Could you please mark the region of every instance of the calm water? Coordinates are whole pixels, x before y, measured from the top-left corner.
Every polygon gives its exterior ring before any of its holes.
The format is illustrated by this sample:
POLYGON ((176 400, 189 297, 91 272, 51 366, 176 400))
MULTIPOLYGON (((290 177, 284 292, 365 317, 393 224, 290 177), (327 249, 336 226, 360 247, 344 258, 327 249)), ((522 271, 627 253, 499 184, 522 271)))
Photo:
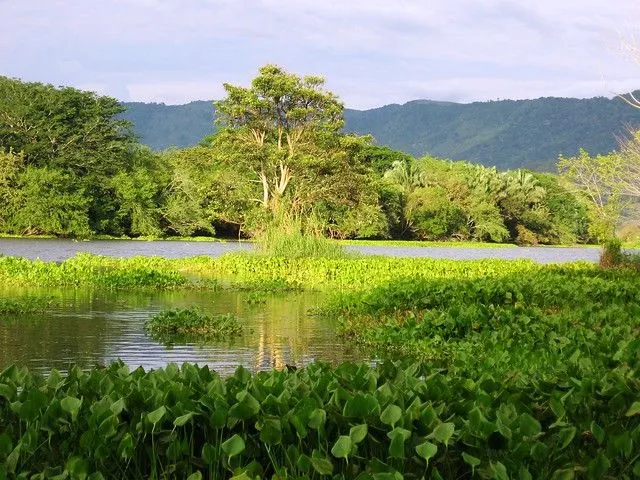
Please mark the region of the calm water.
POLYGON ((0 290, 0 297, 13 297, 23 295, 44 295, 54 298, 55 308, 45 314, 24 317, 0 316, 0 368, 12 363, 28 366, 32 369, 45 372, 54 367, 63 371, 75 363, 85 367, 106 363, 119 358, 132 367, 142 366, 146 368, 162 367, 171 362, 191 362, 209 365, 221 373, 231 373, 239 364, 253 370, 283 368, 286 364, 303 365, 315 360, 335 363, 350 360, 354 361, 365 359, 365 355, 336 337, 334 323, 309 315, 309 310, 316 306, 320 300, 319 294, 307 293, 267 297, 266 303, 254 305, 247 302, 247 292, 216 292, 189 291, 134 293, 77 289, 18 290, 5 288, 0 290), (167 346, 153 340, 145 332, 143 326, 145 320, 163 308, 198 306, 208 313, 235 313, 246 328, 245 333, 239 338, 204 344, 186 344, 167 346))
MULTIPOLYGON (((311 316, 309 312, 322 300, 319 294, 308 293, 269 297, 264 304, 251 305, 247 301, 247 292, 207 292, 195 291, 134 293, 79 289, 16 290, 7 285, 0 285, 0 298, 24 295, 44 295, 54 297, 57 307, 43 315, 16 318, 0 315, 0 368, 11 363, 26 365, 35 370, 48 371, 53 367, 63 370, 76 363, 86 367, 106 363, 119 358, 132 367, 157 368, 172 362, 192 362, 209 365, 222 373, 229 373, 239 365, 255 370, 282 368, 287 364, 302 365, 315 360, 337 363, 348 360, 367 360, 368 356, 336 337, 334 323, 311 316), (241 338, 200 345, 188 344, 169 346, 158 343, 146 335, 143 328, 144 321, 158 311, 168 308, 198 306, 208 313, 235 313, 247 328, 241 338)), ((217 256, 230 251, 252 249, 252 244, 244 242, 128 241, 100 241, 78 242, 56 239, 0 239, 0 254, 52 261, 61 261, 81 251, 110 256, 156 255, 172 258, 199 255, 217 256)), ((599 250, 592 248, 527 248, 521 247, 495 248, 399 247, 358 246, 345 248, 367 254, 397 256, 463 259, 498 258, 529 258, 540 262, 597 261, 599 250)))
MULTIPOLYGON (((140 241, 118 240, 92 241, 76 241, 60 239, 0 239, 0 254, 52 261, 61 261, 74 255, 79 252, 88 252, 107 256, 124 257, 139 255, 155 255, 170 258, 177 258, 198 255, 218 256, 230 251, 249 250, 254 247, 249 242, 199 242, 177 241, 140 241)), ((568 262, 579 260, 594 262, 598 261, 599 249, 579 247, 516 247, 494 248, 427 247, 369 246, 350 246, 344 248, 365 254, 407 257, 422 257, 460 259, 471 259, 494 258, 514 259, 527 258, 543 263, 568 262)))

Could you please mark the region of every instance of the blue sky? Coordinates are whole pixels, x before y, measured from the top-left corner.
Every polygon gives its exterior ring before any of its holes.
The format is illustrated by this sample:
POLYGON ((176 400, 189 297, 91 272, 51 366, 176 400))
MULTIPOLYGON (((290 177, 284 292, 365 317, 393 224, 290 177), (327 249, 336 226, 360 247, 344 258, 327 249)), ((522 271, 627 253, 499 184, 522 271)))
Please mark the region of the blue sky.
POLYGON ((0 74, 30 80, 89 89, 124 100, 151 101, 179 104, 193 100, 221 98, 223 82, 247 85, 261 64, 276 63, 295 73, 324 75, 328 85, 350 108, 368 108, 417 99, 464 101, 551 96, 588 97, 640 89, 640 65, 622 51, 622 42, 632 43, 640 20, 640 1, 632 0, 394 0, 0 0, 0 74))

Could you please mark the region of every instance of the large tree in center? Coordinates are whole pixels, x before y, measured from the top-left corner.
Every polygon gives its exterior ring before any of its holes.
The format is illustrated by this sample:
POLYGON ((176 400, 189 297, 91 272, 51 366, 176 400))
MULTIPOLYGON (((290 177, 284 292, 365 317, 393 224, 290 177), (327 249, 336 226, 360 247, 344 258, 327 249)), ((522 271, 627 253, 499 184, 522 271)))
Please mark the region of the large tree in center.
MULTIPOLYGON (((262 197, 258 199, 264 208, 270 211, 277 210, 283 198, 291 188, 292 180, 308 173, 315 167, 324 168, 317 161, 319 157, 331 156, 332 152, 340 148, 341 138, 340 132, 343 126, 343 105, 334 94, 324 89, 324 79, 317 76, 298 76, 287 72, 275 65, 267 65, 260 68, 258 76, 253 79, 250 88, 225 84, 226 98, 216 103, 217 122, 224 128, 219 138, 232 142, 236 160, 253 173, 262 187, 262 197)), ((300 180, 299 185, 306 183, 300 180)))

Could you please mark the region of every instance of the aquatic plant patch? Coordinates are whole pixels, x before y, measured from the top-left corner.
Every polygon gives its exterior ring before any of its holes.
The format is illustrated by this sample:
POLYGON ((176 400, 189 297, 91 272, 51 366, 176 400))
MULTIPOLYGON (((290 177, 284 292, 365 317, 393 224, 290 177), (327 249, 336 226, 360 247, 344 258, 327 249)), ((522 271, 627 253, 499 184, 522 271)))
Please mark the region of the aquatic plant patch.
POLYGON ((566 384, 521 385, 499 381, 487 375, 475 379, 447 374, 426 364, 407 365, 386 362, 376 367, 346 363, 334 368, 317 363, 295 371, 276 371, 253 374, 241 368, 225 380, 205 367, 186 364, 148 372, 138 369, 131 372, 121 362, 84 372, 74 367, 66 377, 54 372, 46 378, 30 374, 25 368, 11 367, 0 373, 0 474, 7 478, 168 478, 333 478, 337 479, 432 478, 515 478, 594 479, 633 478, 640 473, 637 445, 640 440, 640 382, 636 373, 619 367, 600 377, 576 377, 566 384))
POLYGON ((16 315, 36 313, 42 313, 54 305, 55 301, 53 297, 41 296, 20 296, 22 297, 0 298, 0 315, 16 315))
POLYGON ((637 367, 640 360, 640 277, 629 271, 584 270, 561 267, 548 267, 528 274, 463 280, 441 279, 401 279, 367 291, 344 293, 333 298, 324 308, 322 314, 341 319, 341 333, 359 344, 377 349, 381 355, 404 356, 423 360, 452 372, 476 378, 486 374, 499 378, 514 378, 521 382, 549 381, 564 384, 577 375, 604 375, 614 367, 637 367))
POLYGON ((159 341, 173 343, 177 341, 187 341, 198 342, 216 339, 230 338, 242 334, 243 328, 238 319, 231 314, 208 315, 198 308, 172 309, 163 311, 155 315, 145 322, 145 329, 151 336, 159 341))

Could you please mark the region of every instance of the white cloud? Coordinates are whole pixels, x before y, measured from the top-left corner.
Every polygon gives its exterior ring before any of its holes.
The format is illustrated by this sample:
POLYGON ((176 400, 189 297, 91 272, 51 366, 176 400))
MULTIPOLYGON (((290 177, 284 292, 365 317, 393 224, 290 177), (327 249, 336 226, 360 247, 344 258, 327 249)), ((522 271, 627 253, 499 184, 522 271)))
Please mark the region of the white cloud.
POLYGON ((221 95, 221 81, 247 83, 262 63, 275 62, 300 73, 323 73, 348 105, 362 107, 409 100, 418 95, 441 95, 448 98, 471 99, 556 95, 560 92, 588 96, 602 94, 610 83, 640 88, 640 68, 619 54, 619 37, 632 35, 640 18, 640 3, 628 0, 542 0, 526 3, 510 0, 349 0, 19 0, 0 3, 0 17, 12 19, 0 31, 0 64, 6 67, 5 74, 60 84, 106 86, 104 91, 129 99, 164 101, 170 103, 221 95))

